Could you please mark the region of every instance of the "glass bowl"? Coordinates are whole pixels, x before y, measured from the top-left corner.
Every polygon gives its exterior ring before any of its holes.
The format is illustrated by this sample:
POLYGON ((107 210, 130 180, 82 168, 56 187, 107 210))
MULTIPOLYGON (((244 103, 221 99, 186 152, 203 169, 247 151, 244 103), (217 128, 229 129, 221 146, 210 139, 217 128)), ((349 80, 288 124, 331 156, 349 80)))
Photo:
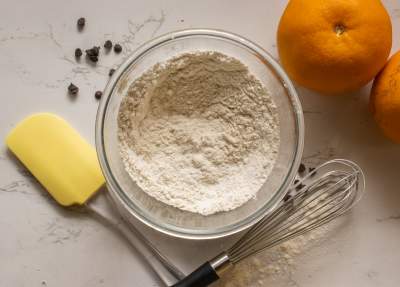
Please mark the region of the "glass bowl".
POLYGON ((208 239, 217 238, 233 234, 243 230, 252 225, 275 208, 285 195, 296 174, 301 158, 303 148, 304 126, 302 109, 295 90, 291 82, 279 64, 263 49, 243 37, 222 31, 201 29, 192 29, 173 32, 159 37, 146 43, 135 51, 118 69, 111 78, 106 88, 98 110, 96 122, 96 146, 100 164, 112 197, 120 208, 122 213, 128 220, 136 218, 145 224, 163 233, 178 237, 190 239, 208 239), (130 177, 126 171, 119 153, 117 133, 117 119, 120 103, 131 83, 144 72, 159 62, 163 62, 173 57, 183 53, 197 51, 217 51, 237 59, 246 65, 249 69, 271 93, 278 108, 281 141, 277 159, 271 174, 258 192, 257 196, 235 210, 205 216, 181 210, 162 203, 146 194, 130 177))

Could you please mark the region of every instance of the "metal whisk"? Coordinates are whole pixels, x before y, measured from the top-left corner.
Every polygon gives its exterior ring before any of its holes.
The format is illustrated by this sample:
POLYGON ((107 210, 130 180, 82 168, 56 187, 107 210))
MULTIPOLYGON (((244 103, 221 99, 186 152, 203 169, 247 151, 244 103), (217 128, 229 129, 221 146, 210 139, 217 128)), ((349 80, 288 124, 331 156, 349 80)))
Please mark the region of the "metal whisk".
POLYGON ((339 159, 325 162, 295 184, 294 189, 300 189, 294 194, 288 198, 277 208, 258 222, 251 228, 230 248, 204 264, 172 287, 205 287, 219 279, 222 273, 232 265, 250 256, 306 233, 327 223, 340 216, 352 208, 362 196, 365 184, 363 172, 356 164, 350 161, 339 159))

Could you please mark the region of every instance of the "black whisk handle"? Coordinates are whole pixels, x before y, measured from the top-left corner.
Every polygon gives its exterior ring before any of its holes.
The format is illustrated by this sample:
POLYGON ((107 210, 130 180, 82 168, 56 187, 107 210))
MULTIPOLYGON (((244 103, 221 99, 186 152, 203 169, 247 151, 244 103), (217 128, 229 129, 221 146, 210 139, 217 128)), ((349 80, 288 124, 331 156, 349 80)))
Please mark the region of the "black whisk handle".
POLYGON ((208 286, 219 279, 219 277, 209 262, 206 262, 186 277, 181 280, 175 284, 170 287, 204 287, 208 286))

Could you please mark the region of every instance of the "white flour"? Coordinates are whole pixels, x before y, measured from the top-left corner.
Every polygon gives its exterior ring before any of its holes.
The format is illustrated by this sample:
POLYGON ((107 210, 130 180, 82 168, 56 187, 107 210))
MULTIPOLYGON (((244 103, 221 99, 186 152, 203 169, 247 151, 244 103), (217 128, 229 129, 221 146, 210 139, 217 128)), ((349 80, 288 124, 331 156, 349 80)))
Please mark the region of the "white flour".
POLYGON ((118 117, 120 150, 126 169, 134 181, 147 193, 158 200, 181 209, 206 215, 237 208, 255 196, 273 168, 279 146, 279 126, 276 107, 269 93, 240 61, 215 52, 199 52, 192 54, 183 54, 166 62, 155 66, 141 76, 130 86, 128 94, 122 101, 118 117))

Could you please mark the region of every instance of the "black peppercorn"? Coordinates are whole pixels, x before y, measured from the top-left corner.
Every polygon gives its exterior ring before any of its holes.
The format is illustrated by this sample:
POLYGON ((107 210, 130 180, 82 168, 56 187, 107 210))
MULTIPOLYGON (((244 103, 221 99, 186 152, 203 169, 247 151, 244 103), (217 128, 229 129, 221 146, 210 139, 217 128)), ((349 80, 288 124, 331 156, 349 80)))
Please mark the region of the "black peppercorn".
POLYGON ((79 88, 77 86, 72 83, 70 83, 69 87, 68 85, 68 90, 71 95, 75 95, 79 92, 79 88))
POLYGON ((109 40, 107 40, 104 44, 104 48, 108 50, 110 50, 112 47, 112 42, 109 40))
POLYGON ((315 168, 310 167, 309 170, 309 174, 310 172, 311 176, 315 176, 316 173, 315 168))
POLYGON ((99 100, 100 99, 101 99, 103 93, 101 92, 103 91, 96 91, 95 94, 95 98, 99 100))
POLYGON ((288 201, 288 200, 292 197, 289 193, 285 195, 283 199, 284 202, 288 201))
POLYGON ((122 46, 119 44, 115 44, 114 47, 114 52, 119 53, 122 51, 122 46))
POLYGON ((75 51, 75 56, 76 58, 80 58, 82 55, 83 54, 81 49, 80 48, 76 48, 75 51))
POLYGON ((86 56, 93 62, 97 62, 98 60, 99 53, 100 49, 100 47, 98 47, 94 46, 93 48, 89 49, 86 50, 85 53, 86 51, 86 56))
POLYGON ((109 76, 111 77, 115 71, 115 69, 110 69, 109 72, 109 76))
POLYGON ((298 170, 299 173, 304 173, 306 169, 305 165, 302 163, 301 163, 298 170))
POLYGON ((85 27, 85 23, 86 21, 84 17, 82 17, 78 19, 77 22, 78 29, 81 29, 79 30, 83 29, 84 25, 85 27))

